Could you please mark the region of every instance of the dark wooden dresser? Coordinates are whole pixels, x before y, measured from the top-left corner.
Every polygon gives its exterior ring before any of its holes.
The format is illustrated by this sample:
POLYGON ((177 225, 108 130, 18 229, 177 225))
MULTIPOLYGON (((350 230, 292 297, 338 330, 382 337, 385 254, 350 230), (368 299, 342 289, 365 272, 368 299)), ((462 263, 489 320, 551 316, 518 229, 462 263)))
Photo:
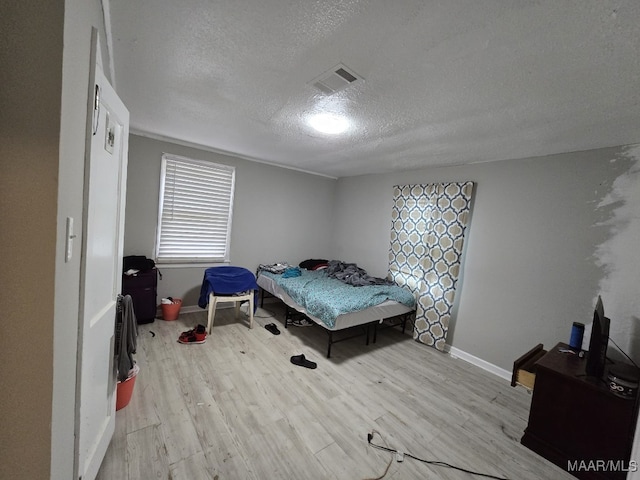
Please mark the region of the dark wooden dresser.
POLYGON ((580 479, 625 479, 628 470, 634 432, 636 423, 637 399, 631 400, 619 397, 610 392, 606 378, 596 379, 585 375, 586 359, 570 353, 562 353, 560 349, 569 349, 568 345, 560 343, 537 361, 535 383, 528 425, 522 438, 521 443, 580 479))

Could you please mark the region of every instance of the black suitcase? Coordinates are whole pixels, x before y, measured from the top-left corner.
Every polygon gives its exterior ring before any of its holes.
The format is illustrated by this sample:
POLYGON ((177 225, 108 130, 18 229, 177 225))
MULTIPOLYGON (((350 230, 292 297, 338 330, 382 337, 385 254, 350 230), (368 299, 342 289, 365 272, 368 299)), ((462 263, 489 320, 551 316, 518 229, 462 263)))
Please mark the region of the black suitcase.
POLYGON ((123 274, 122 289, 122 295, 131 295, 133 303, 134 310, 138 324, 152 323, 155 319, 157 306, 157 270, 154 268, 149 270, 139 272, 135 275, 127 275, 123 274))

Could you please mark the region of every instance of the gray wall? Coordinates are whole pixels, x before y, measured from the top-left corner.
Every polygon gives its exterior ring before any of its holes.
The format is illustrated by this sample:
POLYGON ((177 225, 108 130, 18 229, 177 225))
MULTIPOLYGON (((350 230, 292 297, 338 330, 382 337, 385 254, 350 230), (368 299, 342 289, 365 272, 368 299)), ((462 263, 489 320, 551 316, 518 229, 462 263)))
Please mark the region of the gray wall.
POLYGON ((461 350, 509 371, 515 359, 539 342, 548 348, 560 341, 568 342, 572 321, 590 323, 597 294, 602 293, 606 313, 612 320, 612 336, 616 342, 639 357, 637 349, 640 267, 637 251, 638 229, 638 149, 618 147, 531 159, 505 161, 446 168, 430 168, 393 174, 343 178, 338 181, 332 250, 335 257, 356 262, 375 275, 387 275, 392 187, 396 184, 423 183, 470 180, 476 182, 475 198, 465 246, 464 265, 452 323, 447 343, 461 350))
MULTIPOLYGON (((254 269, 258 263, 286 260, 294 264, 307 257, 326 257, 356 262, 373 274, 383 276, 387 273, 392 187, 397 184, 471 180, 476 182, 475 198, 465 246, 464 261, 448 343, 458 349, 510 372, 514 359, 539 342, 549 348, 561 341, 567 342, 573 321, 590 324, 597 294, 602 294, 607 315, 612 319, 612 339, 640 362, 640 291, 640 257, 636 251, 640 236, 640 146, 610 148, 538 158, 346 178, 336 181, 133 135, 130 140, 125 253, 153 255, 157 211, 161 153, 168 152, 237 166, 237 177, 231 253, 232 263, 254 269)), ((163 268, 164 279, 160 284, 159 295, 182 295, 189 306, 197 301, 203 267, 173 269, 163 268)), ((585 347, 589 344, 586 330, 585 347)), ((634 451, 640 451, 639 441, 634 451)))
MULTIPOLYGON (((384 175, 371 175, 334 180, 132 134, 130 144, 125 241, 125 254, 153 255, 157 217, 161 154, 165 152, 237 166, 230 262, 254 270, 258 263, 285 261, 295 264, 306 258, 321 257, 356 262, 372 274, 384 277, 387 273, 392 187, 396 184, 471 180, 476 182, 474 203, 465 245, 464 263, 448 343, 456 348, 509 371, 515 358, 539 342, 549 347, 568 339, 572 321, 586 322, 585 348, 596 295, 602 294, 606 312, 612 320, 612 337, 621 347, 640 361, 639 305, 636 285, 640 284, 640 270, 635 247, 638 237, 638 171, 639 147, 619 147, 530 159, 505 161, 453 167, 430 168, 384 175)), ((196 305, 204 267, 180 268, 160 266, 164 278, 159 284, 158 296, 183 297, 185 306, 196 305)))
MULTIPOLYGON (((255 271, 259 263, 272 263, 282 261, 296 264, 307 258, 329 257, 333 204, 336 180, 249 161, 239 158, 131 134, 130 138, 124 255, 144 255, 153 258, 158 210, 160 174, 162 152, 236 166, 236 176, 230 256, 230 263, 255 271)), ((182 298, 185 306, 196 306, 205 266, 182 268, 159 265, 163 278, 159 283, 158 292, 159 298, 169 296, 182 298)))

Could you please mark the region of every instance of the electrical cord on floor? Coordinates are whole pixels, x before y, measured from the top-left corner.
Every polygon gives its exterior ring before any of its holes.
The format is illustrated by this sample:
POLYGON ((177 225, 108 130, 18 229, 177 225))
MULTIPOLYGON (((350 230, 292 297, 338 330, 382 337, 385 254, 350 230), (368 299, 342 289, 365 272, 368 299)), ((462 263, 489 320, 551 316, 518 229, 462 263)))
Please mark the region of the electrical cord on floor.
MULTIPOLYGON (((380 480, 384 478, 388 472, 393 461, 393 458, 391 458, 388 463, 384 471, 380 476, 373 478, 367 478, 363 480, 380 480)), ((380 434, 375 430, 374 429, 371 434, 370 432, 368 435, 368 440, 370 445, 371 443, 371 439, 373 438, 373 434, 376 433, 380 436, 381 440, 387 445, 386 442, 380 434)))
MULTIPOLYGON (((474 471, 449 464, 445 462, 434 460, 425 460, 406 452, 401 452, 388 447, 372 443, 372 441, 375 433, 384 441, 380 433, 373 429, 372 432, 367 434, 368 444, 375 448, 394 453, 398 462, 402 462, 405 456, 427 464, 449 468, 468 473, 472 475, 498 480, 509 480, 504 477, 500 477, 489 474, 474 471)), ((365 479, 368 480, 380 480, 386 475, 393 460, 392 457, 383 475, 374 479, 365 479)))

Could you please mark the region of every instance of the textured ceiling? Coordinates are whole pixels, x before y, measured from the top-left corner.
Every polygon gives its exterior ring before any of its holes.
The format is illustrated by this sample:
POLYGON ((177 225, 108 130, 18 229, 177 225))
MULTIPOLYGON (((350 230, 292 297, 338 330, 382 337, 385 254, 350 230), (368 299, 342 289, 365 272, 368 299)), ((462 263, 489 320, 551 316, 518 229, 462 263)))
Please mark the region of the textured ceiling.
POLYGON ((636 0, 439 0, 252 0, 109 0, 116 88, 131 113, 131 130, 201 145, 252 159, 337 177, 386 172, 432 165, 448 165, 520 158, 640 142, 640 2, 636 0), (326 97, 308 82, 340 62, 365 78, 342 91, 326 97), (353 124, 348 132, 335 137, 315 132, 305 122, 309 114, 324 111, 348 114, 353 124))

